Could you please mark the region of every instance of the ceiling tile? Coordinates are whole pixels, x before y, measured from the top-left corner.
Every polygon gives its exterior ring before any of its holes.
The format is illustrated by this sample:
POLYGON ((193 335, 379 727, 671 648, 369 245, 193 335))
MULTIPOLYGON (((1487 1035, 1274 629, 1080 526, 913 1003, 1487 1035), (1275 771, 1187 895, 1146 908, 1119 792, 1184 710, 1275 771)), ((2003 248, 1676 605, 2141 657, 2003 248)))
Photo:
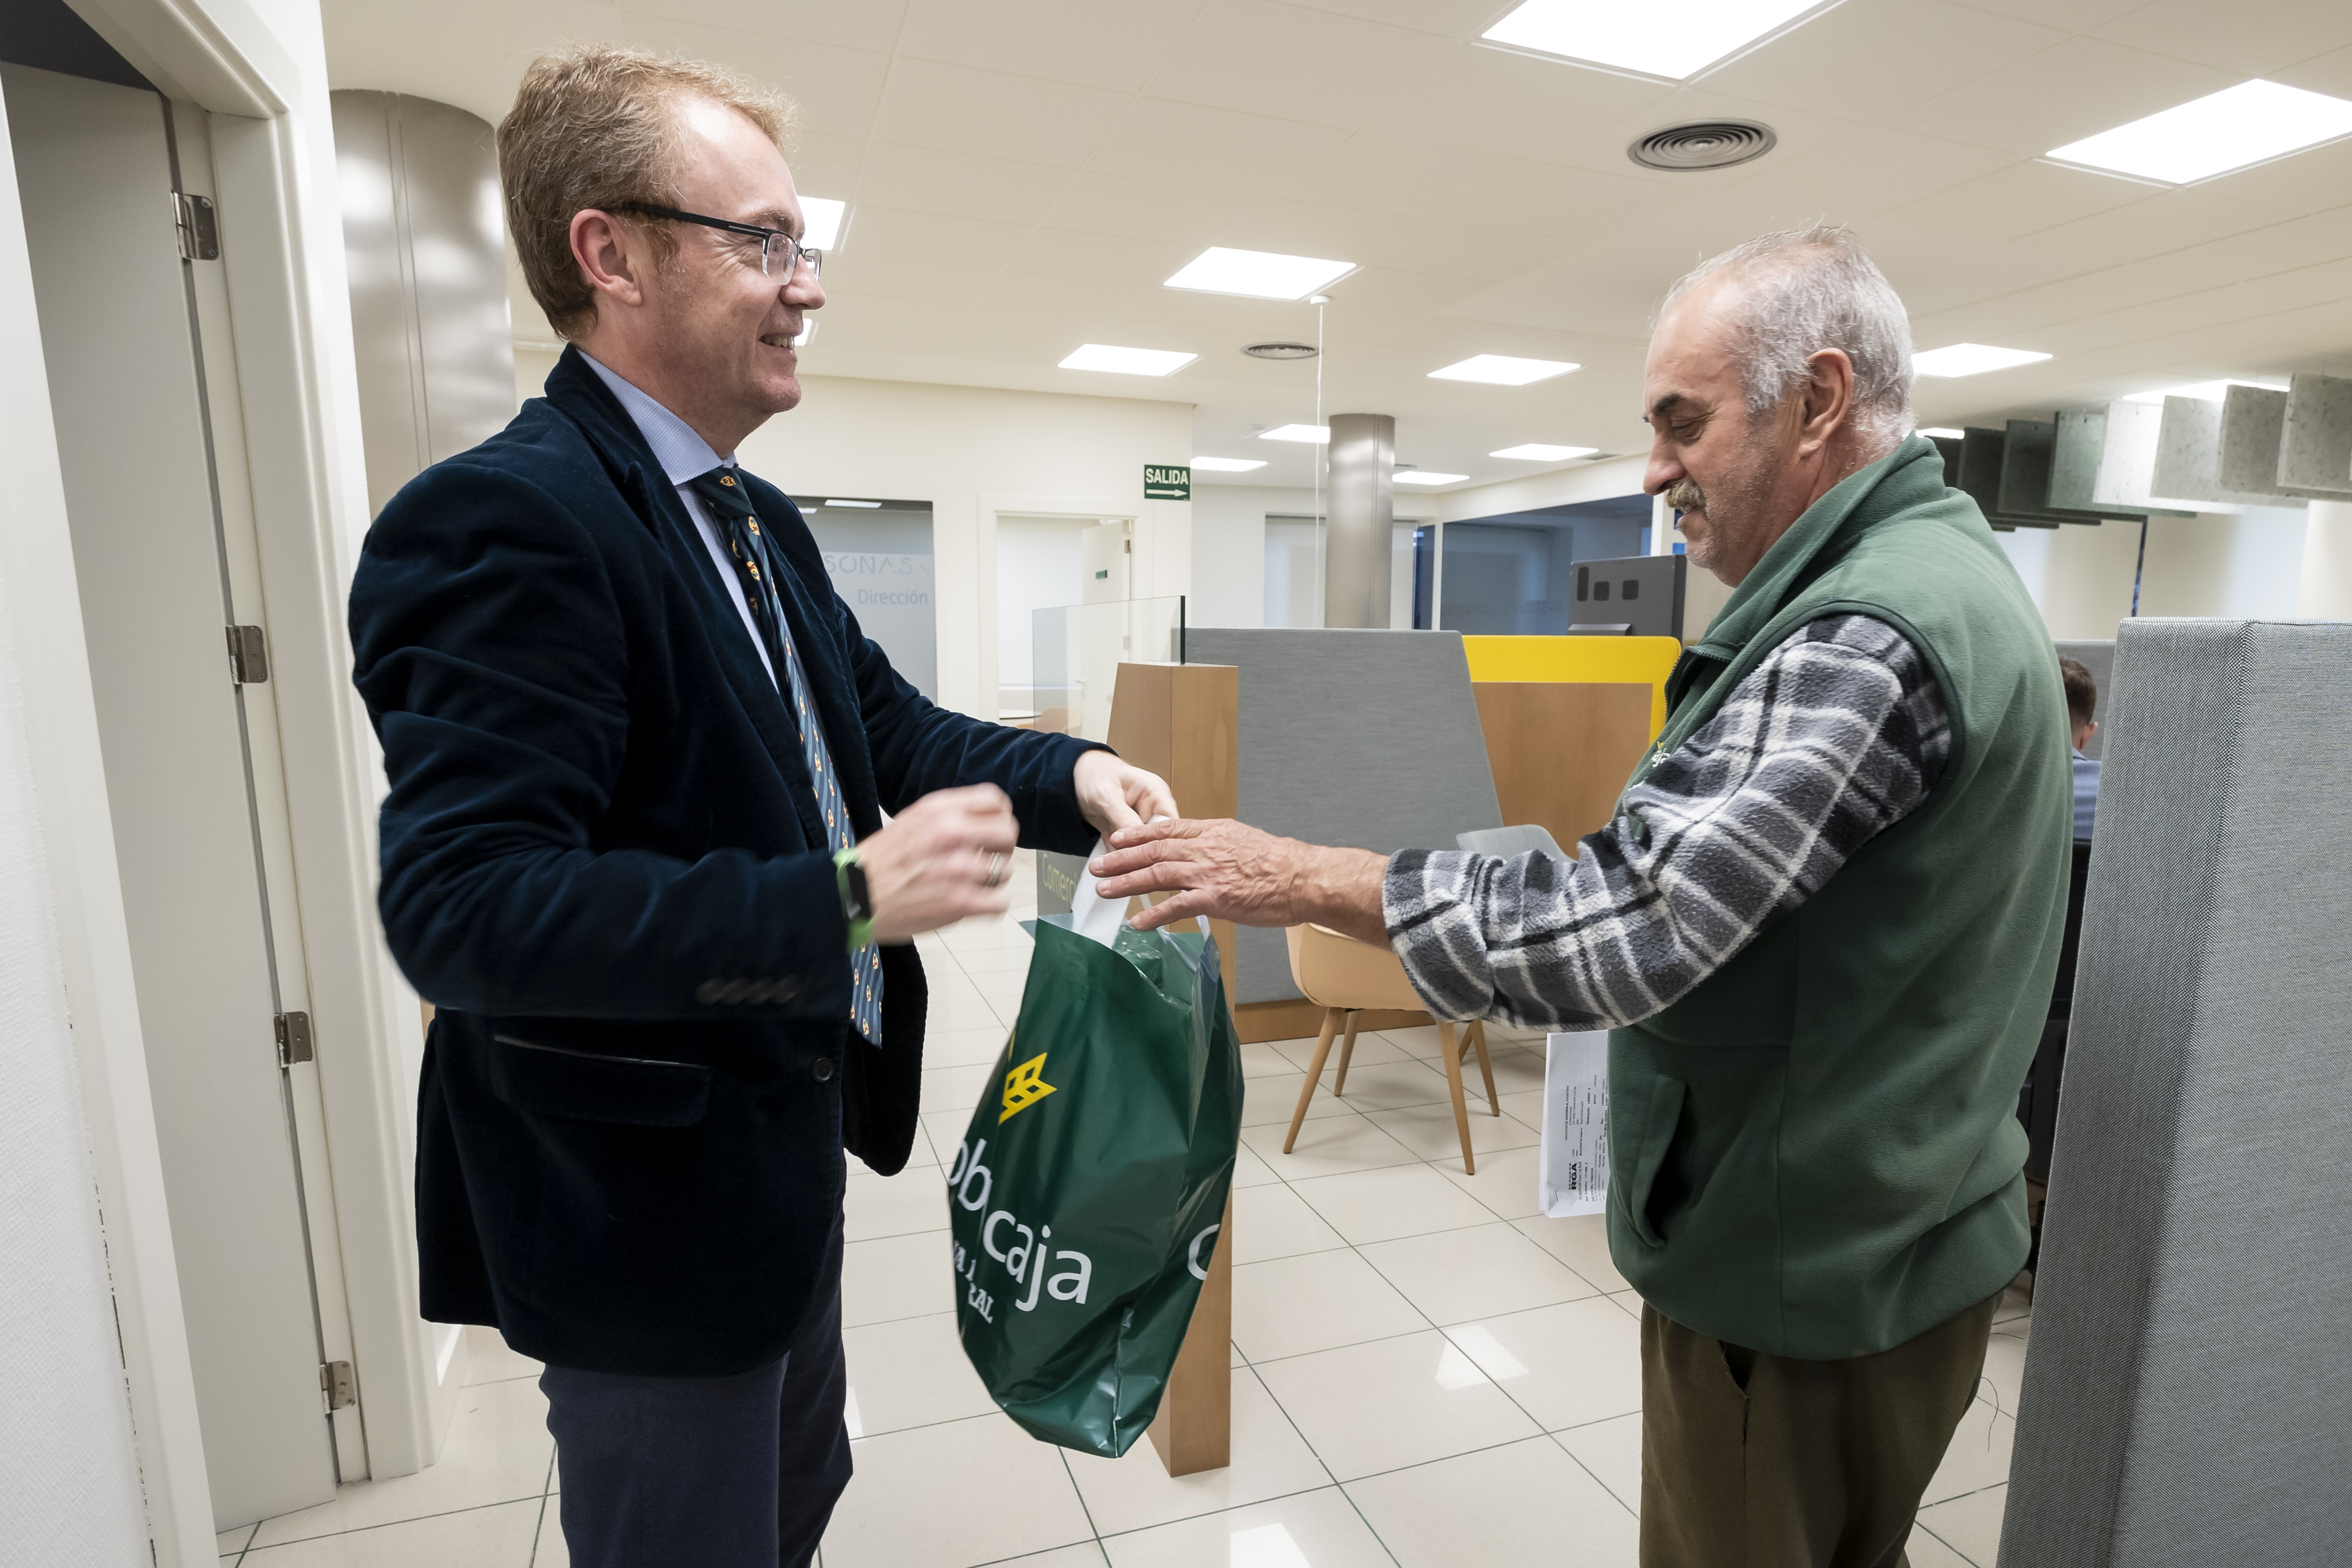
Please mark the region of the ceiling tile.
POLYGON ((1354 133, 1318 163, 1298 172, 1280 188, 1282 196, 1374 211, 1420 229, 1452 221, 1495 221, 1494 198, 1540 166, 1535 160, 1496 153, 1473 153, 1435 142, 1418 131, 1382 130, 1354 133))
POLYGON ((1440 63, 1448 48, 1429 35, 1265 0, 1213 0, 1193 30, 1162 52, 1146 90, 1156 97, 1251 112, 1277 108, 1286 118, 1354 128, 1394 125, 1414 114, 1406 90, 1440 63))
POLYGON ((2352 140, 2344 140, 2203 182, 2197 188, 2222 193, 2237 199, 2300 213, 2318 213, 2340 207, 2352 196, 2352 140))
POLYGON ((2223 5, 2210 0, 2155 0, 2095 29, 2095 35, 2138 48, 2236 71, 2246 77, 2263 76, 2352 44, 2352 7, 2332 0, 2223 5))
POLYGON ((1181 42, 1204 6, 1202 0, 909 0, 900 49, 902 57, 956 64, 973 68, 1132 92, 1139 90, 1154 71, 1160 54, 1181 42))
POLYGON ((895 60, 874 131, 875 137, 905 145, 975 152, 1026 163, 1071 168, 1081 167, 1117 123, 1131 99, 1127 92, 1036 79, 1017 79, 961 66, 901 57, 895 60))
POLYGON ((1952 89, 2063 42, 2068 34, 2031 21, 1997 17, 1937 0, 1872 0, 1837 5, 1718 70, 1706 73, 1699 85, 1715 91, 1801 110, 1829 110, 1848 119, 1873 119, 1913 102, 1952 89))
POLYGON ((1347 132, 1339 129, 1152 98, 1138 99, 1097 151, 1087 166, 1093 171, 1185 185, 1264 193, 1275 191, 1297 170, 1321 160, 1344 140, 1347 132))
POLYGON ((1451 54, 1413 89, 1412 112, 1434 140, 1471 152, 1491 152, 1549 162, 1570 161, 1600 132, 1670 97, 1674 89, 1664 85, 1475 45, 1451 54))
POLYGON ((893 49, 907 6, 904 0, 643 0, 626 8, 688 23, 700 23, 886 54, 893 49))
POLYGON ((1866 216, 1885 213, 1953 189, 2018 162, 2015 153, 1874 126, 1856 130, 1781 163, 1777 153, 1759 162, 1759 172, 1746 193, 1781 192, 1836 221, 1853 223, 1866 216))
POLYGON ((2271 79, 2289 85, 2352 99, 2352 47, 2338 49, 2272 72, 2271 79))
POLYGON ((891 60, 887 54, 783 37, 776 35, 630 10, 618 12, 620 37, 637 47, 720 62, 785 91, 800 105, 805 130, 830 134, 869 134, 891 60))
POLYGON ((1264 249, 1254 222, 1265 199, 1253 192, 1221 192, 1090 172, 1073 174, 1055 209, 1045 220, 1048 226, 1132 238, 1173 241, 1192 247, 1187 257, 1210 245, 1264 249))
POLYGON ((917 148, 875 141, 856 186, 857 203, 1033 226, 1045 218, 1076 176, 1069 169, 937 149, 917 148))
POLYGON ((2147 4, 2147 0, 1957 0, 1965 8, 2023 20, 2071 33, 2085 33, 2147 4))
POLYGON ((1898 128, 2034 155, 2236 84, 2242 76, 2213 65, 2185 61, 2103 39, 2074 37, 1956 89, 1887 114, 1885 122, 1898 128))
POLYGON ((1288 0, 1302 8, 1422 30, 1437 36, 1465 40, 1475 38, 1514 5, 1515 0, 1288 0))

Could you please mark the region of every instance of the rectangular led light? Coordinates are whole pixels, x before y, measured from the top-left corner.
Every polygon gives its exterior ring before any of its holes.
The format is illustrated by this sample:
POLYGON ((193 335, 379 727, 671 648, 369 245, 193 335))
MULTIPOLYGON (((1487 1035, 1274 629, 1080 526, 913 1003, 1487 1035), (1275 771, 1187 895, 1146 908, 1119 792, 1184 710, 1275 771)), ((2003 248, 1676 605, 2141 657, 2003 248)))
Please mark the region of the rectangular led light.
POLYGON ((826 508, 877 509, 883 505, 880 501, 869 500, 828 499, 822 504, 826 508))
POLYGON ((1622 0, 1528 0, 1482 35, 1486 41, 1676 80, 1684 79, 1814 7, 1820 0, 1685 0, 1675 5, 1628 5, 1622 0))
POLYGON ((1417 469, 1395 472, 1392 480, 1398 484, 1426 486, 1436 486, 1459 482, 1467 479, 1468 475, 1435 472, 1417 469))
POLYGON ((1914 354, 1914 369, 1918 375, 1951 378, 1967 376, 2047 360, 2053 356, 2044 353, 1994 347, 1972 343, 1961 343, 1914 354))
POLYGON ((1260 459, 1244 459, 1201 456, 1194 456, 1192 460, 1192 468, 1205 471, 1226 472, 1244 472, 1265 467, 1267 461, 1260 459))
POLYGON ((843 201, 803 195, 800 199, 804 221, 804 230, 801 240, 806 247, 822 251, 829 251, 836 247, 846 205, 843 201))
POLYGON ((1578 363, 1482 353, 1428 374, 1431 378, 1519 386, 1579 370, 1578 363))
POLYGON ((1528 443, 1488 453, 1490 457, 1517 460, 1538 461, 1560 461, 1592 455, 1598 448, 1536 443, 1528 443))
POLYGON ((2132 177, 2174 184, 2187 184, 2283 156, 2352 134, 2352 100, 2256 79, 2049 152, 2048 158, 2132 177))
POLYGON ((1198 354, 1178 351, 1165 351, 1089 343, 1082 345, 1059 363, 1059 368, 1163 377, 1199 358, 1198 354))
POLYGON ((1292 424, 1262 432, 1259 438, 1273 440, 1320 444, 1328 444, 1329 438, 1328 426, 1292 424))
POLYGON ((1917 429, 1916 433, 1924 437, 1959 439, 1964 438, 1965 432, 1959 429, 1937 427, 1917 429))
POLYGON ((1349 262, 1212 247, 1164 281, 1167 288, 1286 300, 1300 300, 1356 269, 1349 262))

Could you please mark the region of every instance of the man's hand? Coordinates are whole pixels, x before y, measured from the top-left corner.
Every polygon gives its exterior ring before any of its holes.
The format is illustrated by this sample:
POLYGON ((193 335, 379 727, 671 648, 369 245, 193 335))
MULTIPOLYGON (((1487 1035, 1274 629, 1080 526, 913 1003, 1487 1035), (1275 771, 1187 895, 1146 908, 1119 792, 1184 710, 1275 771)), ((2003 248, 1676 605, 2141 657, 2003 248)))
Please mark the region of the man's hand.
POLYGON ((874 920, 874 939, 893 944, 972 915, 1003 912, 1009 902, 1002 886, 1019 833, 1008 796, 992 784, 936 791, 920 798, 858 846, 874 920))
POLYGON ((1386 858, 1366 851, 1321 847, 1265 833, 1234 820, 1176 820, 1126 828, 1110 837, 1108 852, 1089 863, 1103 897, 1123 900, 1139 894, 1179 890, 1134 917, 1134 928, 1146 931, 1199 915, 1246 925, 1281 927, 1314 921, 1375 945, 1388 945, 1381 900, 1386 858))
POLYGON ((1159 776, 1128 763, 1108 751, 1089 751, 1080 755, 1074 768, 1073 784, 1082 813, 1106 839, 1120 829, 1136 826, 1160 816, 1174 818, 1180 814, 1170 787, 1159 776))

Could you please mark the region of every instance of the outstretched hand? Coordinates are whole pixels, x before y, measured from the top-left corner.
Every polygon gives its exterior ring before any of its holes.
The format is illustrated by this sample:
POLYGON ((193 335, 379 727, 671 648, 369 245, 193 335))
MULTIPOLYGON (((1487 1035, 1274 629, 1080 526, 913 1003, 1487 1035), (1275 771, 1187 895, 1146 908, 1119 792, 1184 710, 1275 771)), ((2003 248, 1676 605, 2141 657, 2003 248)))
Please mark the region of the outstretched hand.
POLYGON ((1082 815, 1106 839, 1120 829, 1159 817, 1175 818, 1179 810, 1170 786, 1158 775, 1127 763, 1109 751, 1088 751, 1081 754, 1073 768, 1073 785, 1082 815))
POLYGON ((1135 915, 1130 924, 1143 931, 1197 917, 1231 921, 1243 925, 1281 927, 1316 921, 1367 942, 1387 944, 1381 896, 1386 858, 1358 850, 1326 848, 1276 836, 1229 819, 1180 819, 1126 827, 1109 837, 1108 852, 1089 863, 1103 897, 1122 900, 1146 893, 1175 893, 1135 915))

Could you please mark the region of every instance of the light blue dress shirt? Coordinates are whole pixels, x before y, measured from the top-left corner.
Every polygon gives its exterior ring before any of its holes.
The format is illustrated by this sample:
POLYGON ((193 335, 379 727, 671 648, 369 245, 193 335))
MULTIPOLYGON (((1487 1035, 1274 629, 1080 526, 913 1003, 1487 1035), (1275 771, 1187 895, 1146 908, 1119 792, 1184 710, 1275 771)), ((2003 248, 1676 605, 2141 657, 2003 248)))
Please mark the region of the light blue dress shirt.
POLYGON ((2086 757, 2079 749, 2072 752, 2074 815, 2074 835, 2078 840, 2092 837, 2094 822, 2101 777, 2102 762, 2086 757))
POLYGON ((693 521, 761 662, 774 682, 776 674, 752 616, 734 563, 699 498, 689 489, 689 481, 719 466, 734 467, 733 456, 721 458, 685 421, 640 389, 583 352, 583 359, 614 394, 635 423, 693 521))

